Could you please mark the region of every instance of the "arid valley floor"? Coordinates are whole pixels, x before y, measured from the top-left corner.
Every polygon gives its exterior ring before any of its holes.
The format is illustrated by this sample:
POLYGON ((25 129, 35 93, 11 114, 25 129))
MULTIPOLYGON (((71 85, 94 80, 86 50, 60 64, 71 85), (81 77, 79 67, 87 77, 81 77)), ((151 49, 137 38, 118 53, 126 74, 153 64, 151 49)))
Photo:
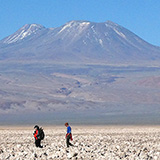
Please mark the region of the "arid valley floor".
POLYGON ((75 146, 71 148, 66 152, 66 147, 65 138, 66 128, 62 126, 57 126, 47 127, 43 126, 45 133, 45 138, 42 142, 43 148, 36 148, 34 144, 33 131, 33 126, 23 127, 11 127, 1 126, 0 129, 1 136, 0 139, 1 143, 0 148, 0 159, 3 160, 60 160, 76 159, 81 160, 121 160, 119 159, 128 160, 160 160, 160 126, 72 126, 73 141, 72 142, 75 146))
POLYGON ((158 126, 160 123, 160 66, 131 66, 125 65, 121 66, 103 65, 75 65, 44 63, 4 63, 0 64, 0 131, 0 160, 66 160, 70 159, 87 160, 160 160, 160 127, 158 126), (46 136, 42 143, 44 147, 43 149, 36 148, 34 143, 33 132, 33 124, 37 123, 43 126, 46 136), (66 151, 65 137, 66 129, 63 125, 67 121, 71 123, 73 138, 73 143, 75 146, 66 151), (61 125, 59 126, 47 127, 41 124, 54 125, 61 125), (15 124, 22 125, 24 127, 14 127, 15 124), (5 127, 5 125, 12 125, 12 127, 5 127))

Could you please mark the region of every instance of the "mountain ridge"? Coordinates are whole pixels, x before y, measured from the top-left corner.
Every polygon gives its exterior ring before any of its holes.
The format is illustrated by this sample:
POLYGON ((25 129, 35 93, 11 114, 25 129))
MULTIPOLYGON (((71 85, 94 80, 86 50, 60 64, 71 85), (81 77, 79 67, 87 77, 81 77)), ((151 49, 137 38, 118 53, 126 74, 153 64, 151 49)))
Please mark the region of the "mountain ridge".
POLYGON ((7 43, 8 44, 16 42, 20 39, 24 39, 26 37, 32 34, 34 34, 39 30, 46 28, 39 24, 26 24, 18 30, 16 32, 9 36, 3 39, 3 43, 7 43), (18 37, 19 39, 17 39, 18 37))
POLYGON ((27 24, 11 35, 5 38, 0 41, 0 60, 9 59, 19 59, 17 60, 37 59, 41 60, 48 59, 55 61, 70 62, 97 62, 110 63, 108 62, 117 63, 123 63, 127 62, 132 63, 139 61, 140 64, 142 60, 143 61, 160 61, 160 47, 152 45, 142 39, 127 29, 111 21, 108 21, 99 23, 87 21, 70 21, 65 24, 59 27, 53 28, 45 28, 44 26, 37 24, 27 24))

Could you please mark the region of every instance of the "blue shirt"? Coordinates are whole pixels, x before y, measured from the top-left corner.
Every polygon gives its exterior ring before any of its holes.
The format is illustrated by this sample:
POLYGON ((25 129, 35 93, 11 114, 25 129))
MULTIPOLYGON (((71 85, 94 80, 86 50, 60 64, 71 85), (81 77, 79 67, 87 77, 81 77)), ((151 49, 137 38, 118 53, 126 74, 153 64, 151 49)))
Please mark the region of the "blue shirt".
POLYGON ((67 128, 67 133, 71 133, 71 127, 69 125, 67 128))

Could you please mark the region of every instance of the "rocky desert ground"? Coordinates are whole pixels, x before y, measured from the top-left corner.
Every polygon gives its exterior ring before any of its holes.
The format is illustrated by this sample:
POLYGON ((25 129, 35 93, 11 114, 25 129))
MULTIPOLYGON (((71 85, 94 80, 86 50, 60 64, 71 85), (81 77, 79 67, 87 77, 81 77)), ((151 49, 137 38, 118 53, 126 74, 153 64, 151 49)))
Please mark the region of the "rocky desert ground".
POLYGON ((54 126, 50 127, 43 126, 45 133, 45 138, 42 142, 43 148, 36 148, 34 144, 33 131, 33 126, 23 127, 18 127, 12 126, 9 127, 5 126, 1 126, 0 129, 1 136, 0 137, 1 144, 0 147, 0 159, 3 160, 66 160, 70 159, 87 160, 121 160, 119 159, 128 160, 160 160, 160 126, 72 126, 73 141, 72 142, 75 146, 68 149, 66 147, 65 138, 66 128, 62 126, 54 126))

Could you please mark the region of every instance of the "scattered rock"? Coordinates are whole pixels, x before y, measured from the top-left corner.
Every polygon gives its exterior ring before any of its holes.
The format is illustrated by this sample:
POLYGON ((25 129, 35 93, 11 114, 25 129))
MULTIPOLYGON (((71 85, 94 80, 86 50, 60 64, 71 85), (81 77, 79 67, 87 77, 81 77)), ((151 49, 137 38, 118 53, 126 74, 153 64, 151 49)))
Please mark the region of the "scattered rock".
POLYGON ((1 138, 0 159, 18 159, 28 159, 42 160, 48 159, 46 160, 64 159, 65 160, 70 159, 74 160, 79 159, 94 159, 98 160, 113 159, 121 159, 125 160, 130 159, 137 159, 141 160, 145 159, 152 160, 160 160, 160 147, 158 139, 159 139, 160 128, 156 127, 138 128, 127 128, 127 127, 122 130, 117 126, 116 128, 102 128, 98 127, 98 130, 95 126, 92 130, 92 128, 85 128, 85 130, 77 129, 73 131, 74 140, 72 143, 77 145, 77 147, 70 147, 66 151, 66 145, 64 137, 65 129, 49 129, 45 131, 47 136, 46 137, 42 144, 46 148, 36 148, 34 142, 34 138, 31 136, 32 130, 18 130, 18 129, 10 131, 8 130, 1 130, 1 138))

